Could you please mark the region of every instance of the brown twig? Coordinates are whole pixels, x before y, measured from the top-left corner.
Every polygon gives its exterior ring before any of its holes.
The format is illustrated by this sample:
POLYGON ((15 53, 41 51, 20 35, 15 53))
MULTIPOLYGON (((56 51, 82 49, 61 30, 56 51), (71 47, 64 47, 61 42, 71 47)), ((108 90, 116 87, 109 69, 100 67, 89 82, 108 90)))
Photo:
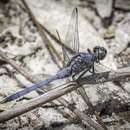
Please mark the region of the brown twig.
MULTIPOLYGON (((76 84, 74 83, 70 83, 70 84, 66 86, 62 86, 55 89, 44 94, 40 96, 36 99, 33 99, 31 100, 27 103, 23 105, 20 105, 16 107, 10 109, 1 113, 0 114, 0 122, 3 122, 15 117, 16 117, 24 113, 33 109, 46 103, 59 97, 60 96, 64 95, 64 94, 69 92, 77 88, 76 84)), ((99 125, 90 118, 86 116, 84 116, 84 114, 76 109, 72 110, 76 113, 78 113, 79 118, 80 118, 84 121, 91 125, 93 127, 99 130, 104 130, 99 126, 101 125, 99 125)), ((72 109, 71 107, 70 109, 72 109)))
MULTIPOLYGON (((25 0, 22 0, 22 2, 28 11, 29 14, 32 19, 36 25, 39 30, 39 32, 43 32, 43 30, 57 43, 61 46, 63 46, 69 51, 71 52, 69 53, 74 53, 74 51, 69 47, 61 41, 58 39, 56 39, 58 38, 54 36, 56 35, 54 35, 45 27, 38 22, 33 14, 30 9, 25 0)), ((57 56, 58 56, 58 55, 57 54, 57 56)))
POLYGON ((22 0, 22 2, 24 5, 26 9, 29 14, 29 15, 31 18, 33 22, 36 26, 39 33, 43 42, 44 44, 45 42, 45 45, 47 48, 51 57, 54 62, 55 63, 57 64, 55 65, 58 65, 59 68, 60 66, 57 61, 56 62, 55 56, 56 55, 60 62, 61 58, 59 54, 58 54, 56 50, 51 43, 51 41, 47 38, 46 34, 45 34, 41 24, 37 21, 35 17, 31 11, 28 5, 25 0, 22 0), (54 53, 51 52, 55 52, 55 54, 54 56, 54 53))
MULTIPOLYGON (((78 88, 77 84, 73 81, 71 82, 70 82, 66 85, 61 86, 54 89, 42 95, 35 99, 33 99, 26 103, 16 107, 10 109, 1 113, 0 114, 0 122, 3 122, 7 120, 11 119, 24 113, 33 109, 53 100, 78 88)), ((121 69, 120 69, 115 73, 108 71, 110 72, 106 72, 100 73, 95 74, 95 79, 97 80, 93 80, 93 75, 88 76, 80 79, 78 79, 78 81, 81 85, 86 84, 96 84, 98 83, 119 80, 124 79, 130 76, 130 67, 125 68, 121 69), (102 82, 101 80, 102 78, 102 82)), ((89 119, 85 114, 85 117, 82 117, 82 111, 79 115, 80 116, 81 116, 83 120, 87 117, 89 120, 86 121, 91 125, 95 128, 96 127, 92 125, 92 122, 90 121, 90 117, 89 119)), ((77 114, 78 113, 76 108, 75 110, 74 108, 73 113, 76 109, 77 114)), ((97 126, 97 123, 96 124, 97 126)))
POLYGON ((84 88, 85 87, 82 87, 78 88, 78 91, 87 105, 88 105, 91 110, 91 112, 92 110, 94 114, 95 113, 96 118, 99 124, 106 130, 107 130, 107 128, 98 114, 94 109, 93 105, 90 101, 88 96, 84 88))

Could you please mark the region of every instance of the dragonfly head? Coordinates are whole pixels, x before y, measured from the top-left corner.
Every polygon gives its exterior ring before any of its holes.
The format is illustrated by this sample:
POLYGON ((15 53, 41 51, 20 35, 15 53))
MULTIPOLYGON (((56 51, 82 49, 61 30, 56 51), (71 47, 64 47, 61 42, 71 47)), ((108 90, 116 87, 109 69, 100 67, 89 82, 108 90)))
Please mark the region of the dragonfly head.
POLYGON ((96 62, 100 62, 99 61, 104 59, 107 53, 107 51, 104 47, 96 46, 93 48, 93 51, 96 57, 96 62))

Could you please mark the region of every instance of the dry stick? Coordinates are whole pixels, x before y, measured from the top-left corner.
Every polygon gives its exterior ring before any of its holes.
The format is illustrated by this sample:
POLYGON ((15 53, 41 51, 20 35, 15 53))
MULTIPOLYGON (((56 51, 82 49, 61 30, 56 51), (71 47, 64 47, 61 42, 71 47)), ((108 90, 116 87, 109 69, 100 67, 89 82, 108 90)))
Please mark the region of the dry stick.
MULTIPOLYGON (((54 89, 34 99, 33 99, 26 103, 10 109, 1 113, 0 114, 0 122, 3 122, 13 118, 24 113, 34 109, 37 107, 42 105, 55 99, 60 97, 61 96, 66 94, 78 88, 80 86, 76 84, 73 80, 73 82, 71 82, 66 85, 61 86, 54 89)), ((120 69, 115 73, 108 71, 110 72, 106 72, 100 73, 95 74, 95 80, 93 80, 93 75, 87 76, 80 79, 78 79, 78 81, 81 85, 88 84, 93 84, 102 83, 110 81, 120 81, 122 79, 127 79, 125 78, 130 77, 130 67, 125 67, 127 68, 120 69)), ((100 128, 100 130, 103 130, 103 128, 86 115, 84 117, 84 114, 76 109, 73 109, 73 111, 77 113, 81 119, 87 121, 87 123, 94 127, 94 128, 99 130, 99 126, 100 128)))
MULTIPOLYGON (((38 22, 33 14, 27 4, 25 0, 22 0, 22 2, 27 10, 29 14, 29 16, 30 16, 32 20, 35 24, 42 39, 47 47, 47 48, 51 48, 55 53, 56 55, 59 59, 60 61, 62 59, 59 54, 58 54, 56 50, 53 46, 49 40, 46 36, 42 28, 41 24, 38 23, 40 22, 38 22)), ((54 60, 54 62, 55 62, 55 61, 54 60)))
POLYGON ((93 106, 89 99, 89 97, 88 97, 86 92, 83 86, 82 86, 76 90, 78 91, 78 92, 81 96, 85 102, 95 114, 97 121, 105 130, 109 130, 107 128, 100 117, 99 117, 98 113, 94 110, 93 106))
MULTIPOLYGON (((58 61, 55 59, 55 55, 56 55, 57 58, 59 59, 60 62, 62 58, 60 57, 60 55, 57 53, 56 49, 53 46, 49 40, 46 35, 43 31, 39 31, 39 33, 41 35, 41 37, 44 43, 45 43, 45 45, 52 59, 54 62, 58 66, 58 68, 61 68, 61 66, 59 65, 58 61), (53 53, 53 52, 55 52, 53 53), (54 54, 56 54, 54 55, 54 54)), ((40 27, 39 27, 40 28, 40 27)), ((41 29, 40 30, 41 30, 41 29)))
MULTIPOLYGON (((78 87, 73 81, 72 83, 69 84, 71 85, 63 86, 59 87, 44 94, 35 99, 33 99, 26 103, 10 109, 1 113, 0 114, 0 123, 8 120, 24 113, 44 104, 57 98, 60 96, 61 96, 71 91, 72 91, 78 87)), ((103 128, 98 124, 90 118, 88 116, 84 116, 84 114, 76 109, 72 110, 76 113, 78 113, 79 118, 81 118, 85 124, 89 124, 95 128, 95 129, 99 130, 103 130, 103 128)))
POLYGON ((45 31, 55 42, 61 46, 63 46, 72 54, 76 52, 73 50, 64 43, 56 38, 55 35, 54 35, 44 26, 39 23, 39 27, 40 25, 42 29, 45 30, 45 31))
POLYGON ((37 28, 38 31, 40 35, 42 40, 46 47, 49 52, 50 56, 51 54, 52 59, 56 65, 60 68, 61 68, 56 59, 55 58, 55 54, 59 61, 63 60, 62 59, 61 56, 60 56, 55 48, 51 43, 51 42, 47 37, 44 31, 41 27, 41 26, 36 20, 32 19, 35 24, 36 24, 37 28))
MULTIPOLYGON (((25 1, 24 0, 22 1, 29 13, 29 14, 31 17, 33 21, 37 27, 38 30, 40 35, 41 35, 41 37, 49 51, 48 45, 47 45, 50 41, 49 40, 46 36, 44 32, 43 33, 44 30, 50 34, 49 31, 44 28, 43 27, 42 25, 38 23, 38 22, 33 14, 25 1)), ((51 45, 51 49, 52 48, 56 55, 59 59, 61 62, 61 59, 59 55, 58 56, 57 52, 53 46, 53 49, 51 45)), ((68 101, 65 101, 65 99, 61 98, 63 99, 59 99, 59 101, 62 105, 63 104, 68 101)), ((60 46, 62 43, 60 39, 59 40, 55 37, 52 35, 50 36, 54 37, 54 39, 59 43, 61 43, 60 46)), ((68 47, 67 49, 69 50, 68 47)), ((69 104, 68 102, 67 104, 69 104)))
POLYGON ((27 70, 26 70, 21 67, 20 66, 18 63, 15 63, 17 62, 9 58, 6 54, 7 53, 4 53, 1 49, 0 51, 0 57, 4 59, 2 60, 4 60, 14 68, 25 77, 27 78, 25 79, 28 79, 30 81, 37 82, 37 80, 30 75, 27 70))
POLYGON ((93 105, 90 101, 88 96, 84 88, 85 87, 82 87, 78 88, 78 91, 84 100, 85 102, 93 112, 94 113, 95 113, 96 118, 99 124, 106 130, 108 130, 104 123, 103 122, 101 118, 98 114, 94 109, 93 105))

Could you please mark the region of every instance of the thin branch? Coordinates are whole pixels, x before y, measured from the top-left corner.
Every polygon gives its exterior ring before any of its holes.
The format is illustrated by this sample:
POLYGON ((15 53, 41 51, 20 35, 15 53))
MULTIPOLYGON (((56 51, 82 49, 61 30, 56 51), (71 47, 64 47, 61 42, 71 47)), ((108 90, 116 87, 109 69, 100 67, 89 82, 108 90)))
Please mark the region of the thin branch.
MULTIPOLYGON (((55 48, 51 43, 49 39, 48 39, 46 35, 43 31, 44 30, 41 31, 39 33, 41 36, 41 38, 43 41, 51 57, 51 58, 56 65, 59 67, 57 68, 61 68, 61 67, 56 59, 56 56, 60 62, 62 59, 61 57, 55 48)), ((41 30, 41 29, 40 28, 40 30, 41 30)))
MULTIPOLYGON (((42 95, 35 99, 33 99, 26 103, 10 109, 1 113, 0 114, 0 122, 3 122, 18 116, 24 113, 42 105, 59 97, 60 96, 61 96, 67 93, 76 89, 77 88, 79 87, 74 83, 72 82, 67 85, 59 87, 42 95)), ((86 122, 92 126, 92 127, 96 127, 96 130, 98 127, 98 130, 104 130, 99 126, 101 125, 99 125, 90 118, 88 116, 84 116, 83 112, 81 115, 81 112, 76 109, 72 110, 77 113, 78 113, 79 117, 80 118, 84 121, 88 121, 86 122)), ((70 109, 72 109, 71 107, 70 109)))
POLYGON ((65 47, 69 52, 73 54, 74 52, 75 54, 74 50, 73 50, 69 47, 63 42, 58 39, 57 38, 54 34, 53 34, 44 26, 39 23, 39 24, 44 31, 45 29, 45 31, 55 42, 61 46, 65 47))
MULTIPOLYGON (((56 99, 63 95, 64 95, 78 88, 77 83, 76 85, 75 81, 71 81, 73 82, 70 82, 66 85, 61 86, 54 89, 34 99, 33 99, 26 103, 10 109, 1 113, 0 114, 0 122, 3 122, 13 118, 31 110, 35 109, 35 108, 40 106, 46 103, 56 99)), ((107 72, 99 73, 95 74, 95 80, 93 79, 93 75, 87 76, 83 78, 79 79, 78 78, 78 82, 82 85, 89 84, 94 84, 107 82, 112 81, 120 81, 122 79, 127 79, 125 78, 130 77, 130 67, 125 68, 121 69, 120 69, 115 72, 117 73, 109 72, 111 71, 107 72)), ((101 130, 103 129, 100 125, 96 123, 90 118, 86 115, 85 115, 81 112, 77 111, 78 110, 73 108, 74 110, 72 111, 78 113, 81 119, 87 121, 88 124, 97 129, 98 128, 100 127, 100 129, 101 130), (81 115, 83 114, 84 116, 81 115)))
POLYGON ((93 112, 93 114, 94 112, 98 123, 106 130, 108 130, 101 118, 95 110, 92 103, 91 103, 87 94, 83 86, 79 88, 78 87, 78 91, 82 97, 85 102, 88 106, 93 112))
POLYGON ((55 57, 53 53, 52 52, 52 51, 56 53, 55 54, 58 58, 60 62, 62 58, 60 56, 56 50, 51 43, 51 42, 47 37, 42 27, 36 19, 32 12, 31 11, 28 5, 25 0, 22 0, 22 2, 24 5, 26 9, 29 14, 29 18, 30 16, 32 20, 35 25, 36 26, 39 33, 43 42, 43 44, 44 42, 47 49, 48 50, 51 57, 54 63, 56 63, 57 66, 58 64, 58 68, 60 66, 56 60, 55 61, 55 57))
POLYGON ((57 44, 58 44, 65 47, 70 53, 74 53, 74 51, 61 41, 59 39, 58 40, 56 36, 52 34, 49 30, 38 22, 33 14, 30 9, 26 2, 26 0, 22 0, 22 2, 28 11, 29 15, 32 19, 36 25, 39 30, 39 32, 43 32, 43 29, 57 44))
POLYGON ((16 63, 17 62, 13 60, 8 57, 6 53, 4 53, 1 49, 0 51, 0 57, 4 59, 2 60, 4 60, 14 68, 25 77, 27 78, 25 79, 29 79, 27 80, 35 82, 38 81, 33 77, 31 76, 29 72, 21 67, 20 68, 20 64, 16 63))
POLYGON ((123 79, 130 78, 130 67, 126 67, 119 69, 113 72, 114 71, 110 71, 99 73, 94 74, 96 75, 92 75, 85 77, 84 77, 80 79, 78 79, 78 83, 80 83, 80 85, 89 84, 93 84, 93 85, 95 84, 107 82, 112 81, 121 81, 123 79))

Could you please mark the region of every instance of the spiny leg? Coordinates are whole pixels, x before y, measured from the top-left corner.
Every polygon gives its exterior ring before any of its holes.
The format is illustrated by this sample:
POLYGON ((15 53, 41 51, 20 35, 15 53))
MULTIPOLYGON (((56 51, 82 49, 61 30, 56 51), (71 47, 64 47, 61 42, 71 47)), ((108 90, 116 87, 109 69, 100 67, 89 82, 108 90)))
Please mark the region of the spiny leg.
POLYGON ((90 73, 92 73, 93 78, 95 81, 96 84, 97 80, 96 82, 96 77, 95 73, 96 75, 95 70, 94 64, 93 62, 92 70, 89 70, 90 73))
POLYGON ((80 78, 91 69, 89 68, 88 68, 80 74, 78 78, 79 79, 80 78))
POLYGON ((75 80, 77 78, 75 78, 78 73, 76 73, 72 75, 72 79, 75 80))
POLYGON ((93 65, 91 68, 90 70, 89 68, 89 72, 93 74, 94 76, 95 74, 94 62, 93 65))
MULTIPOLYGON (((89 71, 90 68, 88 68, 82 72, 81 73, 78 77, 77 79, 81 78, 85 73, 89 71)), ((75 80, 75 76, 78 74, 74 74, 72 77, 73 80, 75 80)))

